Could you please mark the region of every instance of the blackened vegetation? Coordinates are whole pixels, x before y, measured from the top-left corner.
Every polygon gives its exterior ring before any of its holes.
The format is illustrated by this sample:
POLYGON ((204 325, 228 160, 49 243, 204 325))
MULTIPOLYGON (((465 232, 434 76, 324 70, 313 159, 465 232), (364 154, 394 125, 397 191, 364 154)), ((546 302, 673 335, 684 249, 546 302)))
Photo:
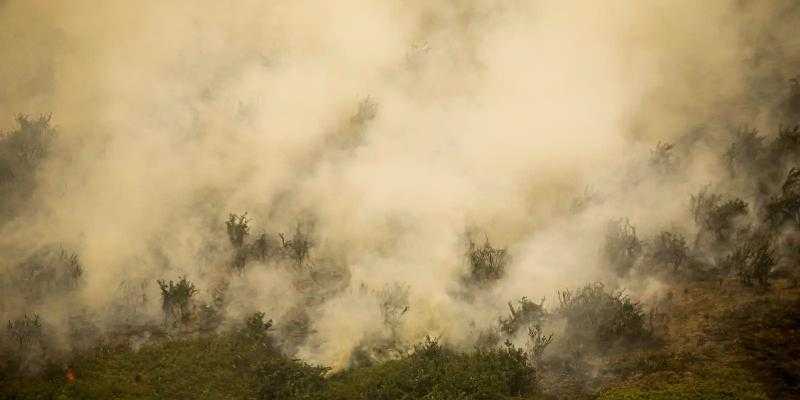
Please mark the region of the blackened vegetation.
POLYGON ((478 246, 474 242, 470 240, 468 245, 467 256, 469 264, 469 283, 477 285, 486 285, 498 280, 504 275, 507 262, 507 251, 503 248, 493 248, 487 239, 482 246, 478 246))
POLYGON ((515 335, 522 327, 540 326, 547 315, 543 305, 544 299, 538 304, 530 300, 526 297, 523 297, 517 301, 517 307, 511 302, 508 303, 509 314, 508 317, 499 317, 499 328, 500 332, 510 337, 515 335))

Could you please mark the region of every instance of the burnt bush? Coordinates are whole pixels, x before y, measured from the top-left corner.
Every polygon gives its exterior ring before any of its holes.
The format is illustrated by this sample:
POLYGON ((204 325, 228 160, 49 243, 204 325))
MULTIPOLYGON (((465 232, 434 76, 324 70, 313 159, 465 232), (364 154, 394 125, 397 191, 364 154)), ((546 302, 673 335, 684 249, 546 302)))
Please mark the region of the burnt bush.
POLYGON ((499 279, 504 275, 507 262, 507 252, 505 248, 493 248, 487 239, 482 246, 477 246, 471 239, 468 244, 467 257, 469 265, 469 279, 470 283, 480 285, 488 284, 499 279))
POLYGON ((517 301, 517 306, 515 307, 513 302, 508 302, 509 313, 508 317, 500 317, 498 321, 499 330, 507 336, 514 336, 521 328, 533 326, 540 326, 546 316, 546 312, 543 306, 544 299, 538 304, 530 300, 526 297, 523 297, 517 301))
POLYGON ((611 220, 607 225, 606 232, 602 249, 602 257, 611 268, 620 276, 625 276, 632 270, 642 253, 643 249, 642 241, 638 237, 635 227, 626 219, 611 220))

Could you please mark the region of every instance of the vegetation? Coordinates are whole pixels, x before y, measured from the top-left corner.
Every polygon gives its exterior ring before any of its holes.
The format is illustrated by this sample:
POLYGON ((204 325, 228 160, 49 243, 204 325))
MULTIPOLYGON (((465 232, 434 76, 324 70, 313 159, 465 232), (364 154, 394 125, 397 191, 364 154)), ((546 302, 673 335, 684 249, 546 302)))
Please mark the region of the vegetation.
POLYGON ((187 280, 186 277, 181 277, 176 284, 172 279, 168 282, 159 279, 157 282, 161 290, 162 302, 162 308, 166 322, 178 322, 187 323, 192 316, 192 297, 198 292, 194 284, 187 280))
POLYGON ((490 283, 499 279, 503 276, 507 262, 507 253, 505 248, 493 248, 487 239, 481 247, 470 240, 467 253, 470 268, 469 273, 470 282, 475 284, 482 285, 490 283))
POLYGON ((618 275, 623 276, 628 274, 634 267, 643 251, 643 242, 638 238, 635 227, 626 219, 619 219, 608 222, 603 250, 603 256, 608 264, 618 275))

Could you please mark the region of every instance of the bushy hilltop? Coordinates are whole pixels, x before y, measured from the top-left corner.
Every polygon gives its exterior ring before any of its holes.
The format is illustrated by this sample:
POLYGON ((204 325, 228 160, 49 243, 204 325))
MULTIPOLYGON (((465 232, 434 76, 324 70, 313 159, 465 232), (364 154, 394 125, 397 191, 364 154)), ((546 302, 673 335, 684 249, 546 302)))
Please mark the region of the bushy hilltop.
MULTIPOLYGON (((643 237, 633 222, 622 215, 609 221, 597 256, 610 272, 609 282, 589 282, 577 288, 560 288, 552 304, 524 297, 509 300, 507 314, 494 316, 493 327, 475 333, 471 349, 450 345, 445 338, 429 336, 417 344, 404 342, 397 331, 409 314, 408 288, 403 285, 355 289, 370 292, 380 301, 383 331, 379 336, 366 338, 349 357, 346 368, 334 370, 294 358, 313 328, 308 310, 329 296, 351 288, 349 272, 334 260, 320 260, 315 254, 317 239, 313 224, 299 222, 292 233, 256 232, 248 213, 233 213, 220 223, 226 265, 203 296, 195 282, 185 276, 165 276, 156 281, 158 292, 150 290, 154 282, 120 281, 115 311, 131 315, 103 325, 76 299, 87 274, 77 251, 59 243, 42 245, 22 257, 13 256, 0 279, 0 315, 8 317, 0 345, 0 392, 3 398, 199 398, 332 399, 664 398, 729 399, 800 398, 800 187, 800 128, 788 122, 800 120, 800 85, 793 79, 775 117, 773 133, 738 127, 731 130, 715 156, 728 172, 689 198, 691 226, 680 226, 643 237), (259 312, 237 319, 230 316, 231 278, 255 268, 281 268, 289 273, 303 305, 279 321, 259 312), (627 293, 624 285, 653 280, 665 286, 659 295, 645 303, 627 293), (160 299, 161 320, 135 317, 153 295, 160 299), (57 325, 47 310, 60 315, 57 325)), ((0 139, 0 213, 6 220, 30 212, 36 201, 36 179, 40 164, 47 160, 55 132, 48 117, 19 116, 16 128, 0 139)), ((506 248, 493 246, 488 237, 467 236, 458 294, 468 301, 505 277, 510 255, 506 248)), ((645 166, 667 182, 706 134, 698 130, 674 143, 657 143, 645 166)), ((601 191, 588 190, 572 202, 569 212, 578 216, 604 200, 601 191)))

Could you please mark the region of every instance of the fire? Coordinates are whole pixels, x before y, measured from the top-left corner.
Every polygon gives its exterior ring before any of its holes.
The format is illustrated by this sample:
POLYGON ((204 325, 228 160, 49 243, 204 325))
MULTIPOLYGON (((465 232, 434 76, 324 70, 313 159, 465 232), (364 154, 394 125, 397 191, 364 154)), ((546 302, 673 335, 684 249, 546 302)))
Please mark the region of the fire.
POLYGON ((72 368, 68 368, 66 372, 65 376, 68 382, 71 383, 75 381, 76 377, 74 370, 72 368))

